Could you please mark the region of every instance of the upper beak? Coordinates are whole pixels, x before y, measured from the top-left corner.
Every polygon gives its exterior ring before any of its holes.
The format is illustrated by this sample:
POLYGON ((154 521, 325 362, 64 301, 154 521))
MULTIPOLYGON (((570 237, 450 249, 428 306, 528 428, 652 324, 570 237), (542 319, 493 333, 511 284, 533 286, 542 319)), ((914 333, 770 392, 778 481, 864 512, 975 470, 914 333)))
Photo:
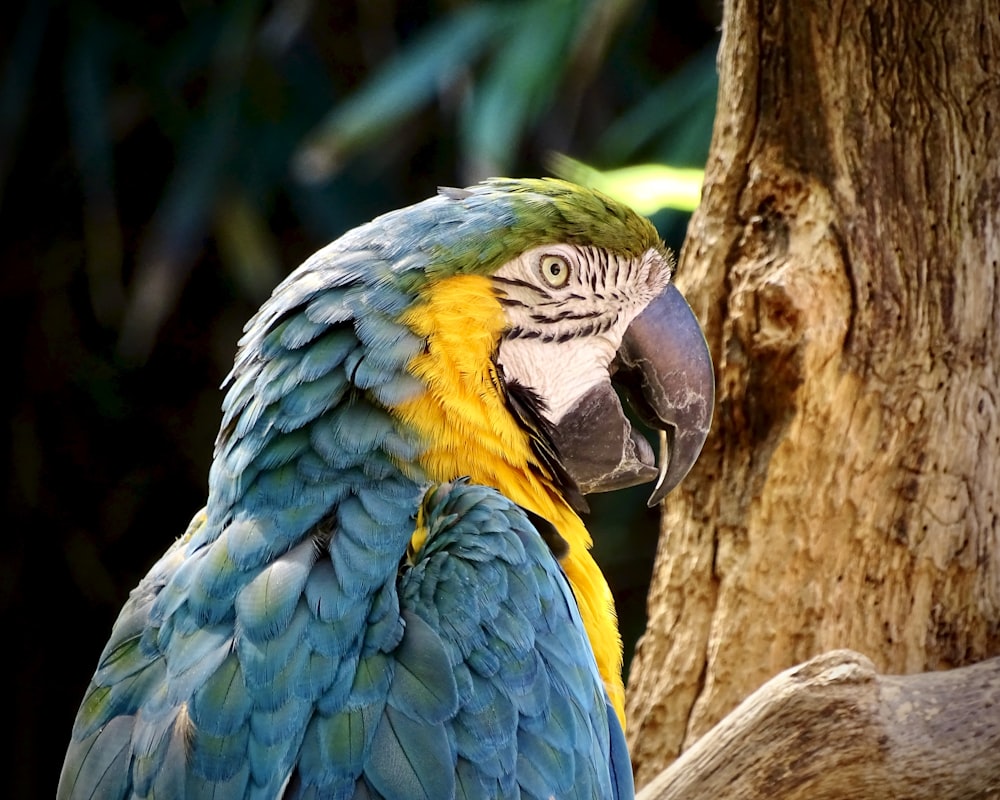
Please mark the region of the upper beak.
POLYGON ((648 503, 651 507, 659 503, 686 475, 698 458, 708 434, 714 409, 715 385, 714 370, 709 350, 701 328, 689 305, 676 287, 671 284, 629 325, 616 359, 618 370, 613 379, 626 389, 630 403, 646 424, 661 431, 658 479, 648 503))

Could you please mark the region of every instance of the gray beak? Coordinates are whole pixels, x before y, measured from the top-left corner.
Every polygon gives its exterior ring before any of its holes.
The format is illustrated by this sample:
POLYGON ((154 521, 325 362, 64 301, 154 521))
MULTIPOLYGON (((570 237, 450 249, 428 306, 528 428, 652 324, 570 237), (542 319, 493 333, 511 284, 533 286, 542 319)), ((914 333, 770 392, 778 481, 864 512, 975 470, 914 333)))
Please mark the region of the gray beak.
POLYGON ((651 507, 659 503, 684 478, 698 458, 708 434, 714 410, 715 386, 714 370, 709 350, 700 326, 689 305, 676 287, 671 284, 632 323, 626 332, 616 360, 618 370, 612 380, 626 390, 631 405, 647 425, 660 431, 660 449, 657 482, 648 503, 651 507))

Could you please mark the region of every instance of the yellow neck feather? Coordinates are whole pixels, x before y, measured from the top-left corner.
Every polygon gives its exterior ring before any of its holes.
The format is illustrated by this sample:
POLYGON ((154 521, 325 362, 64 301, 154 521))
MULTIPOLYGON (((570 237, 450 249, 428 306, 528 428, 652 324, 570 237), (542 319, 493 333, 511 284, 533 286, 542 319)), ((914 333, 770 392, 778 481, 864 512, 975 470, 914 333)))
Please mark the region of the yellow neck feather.
POLYGON ((394 411, 418 432, 429 445, 420 463, 432 481, 446 481, 465 475, 477 483, 494 487, 514 502, 550 521, 570 546, 562 565, 572 586, 598 666, 613 705, 624 727, 624 692, 621 675, 622 649, 613 600, 604 577, 589 551, 593 542, 582 521, 559 493, 531 449, 529 438, 505 407, 491 358, 505 323, 502 309, 492 292, 487 277, 462 274, 433 283, 401 321, 429 342, 426 350, 411 362, 411 371, 426 383, 428 391, 398 406, 394 411))

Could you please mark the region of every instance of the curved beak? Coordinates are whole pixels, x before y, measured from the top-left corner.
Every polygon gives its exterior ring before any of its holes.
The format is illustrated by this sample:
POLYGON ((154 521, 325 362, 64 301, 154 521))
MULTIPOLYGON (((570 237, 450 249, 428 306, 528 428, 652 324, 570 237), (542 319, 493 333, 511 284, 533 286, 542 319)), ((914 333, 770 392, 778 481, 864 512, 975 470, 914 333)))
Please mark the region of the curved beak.
POLYGON ((714 410, 715 386, 714 370, 709 350, 700 326, 689 305, 676 287, 672 284, 631 323, 626 332, 615 362, 618 369, 612 380, 626 390, 630 404, 647 425, 660 431, 660 449, 657 482, 648 503, 651 507, 659 503, 686 475, 698 458, 708 434, 714 410))

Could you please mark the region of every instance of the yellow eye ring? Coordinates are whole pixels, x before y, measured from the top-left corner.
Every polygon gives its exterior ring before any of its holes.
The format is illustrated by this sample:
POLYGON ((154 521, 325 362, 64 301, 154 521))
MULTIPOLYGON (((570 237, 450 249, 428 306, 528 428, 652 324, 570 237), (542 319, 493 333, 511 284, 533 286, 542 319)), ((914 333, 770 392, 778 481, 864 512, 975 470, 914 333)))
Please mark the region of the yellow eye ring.
POLYGON ((570 276, 570 267, 568 262, 563 256, 552 254, 546 254, 541 256, 539 263, 539 272, 544 282, 553 288, 563 288, 567 283, 570 276))

